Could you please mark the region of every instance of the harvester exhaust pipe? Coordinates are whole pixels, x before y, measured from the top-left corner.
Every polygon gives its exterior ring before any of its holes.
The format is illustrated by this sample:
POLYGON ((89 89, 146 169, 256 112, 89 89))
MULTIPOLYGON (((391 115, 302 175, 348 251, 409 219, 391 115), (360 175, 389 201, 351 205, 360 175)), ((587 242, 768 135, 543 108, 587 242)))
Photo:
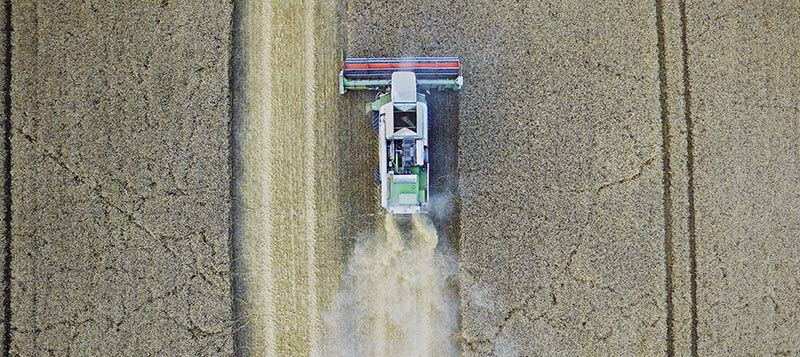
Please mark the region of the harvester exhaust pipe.
POLYGON ((463 83, 461 62, 458 57, 406 57, 404 58, 345 58, 344 63, 344 68, 340 73, 339 91, 342 95, 348 90, 384 90, 390 86, 392 73, 400 71, 415 72, 418 85, 428 89, 444 90, 446 89, 459 90, 463 83))

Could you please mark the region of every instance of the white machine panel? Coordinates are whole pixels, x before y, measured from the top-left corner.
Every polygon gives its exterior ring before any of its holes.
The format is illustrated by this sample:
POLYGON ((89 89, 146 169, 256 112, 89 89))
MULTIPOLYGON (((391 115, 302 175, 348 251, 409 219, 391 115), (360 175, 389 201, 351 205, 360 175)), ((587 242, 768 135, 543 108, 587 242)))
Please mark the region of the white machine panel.
POLYGON ((424 165, 424 141, 417 138, 416 143, 416 166, 420 166, 424 165))

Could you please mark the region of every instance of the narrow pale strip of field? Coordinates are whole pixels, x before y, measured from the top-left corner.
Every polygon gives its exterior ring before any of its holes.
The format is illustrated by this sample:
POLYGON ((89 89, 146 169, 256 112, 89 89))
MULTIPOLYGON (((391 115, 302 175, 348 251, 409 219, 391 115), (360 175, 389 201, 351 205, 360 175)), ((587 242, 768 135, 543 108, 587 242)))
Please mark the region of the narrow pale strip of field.
POLYGON ((337 49, 339 42, 336 38, 336 4, 332 1, 277 1, 243 1, 241 18, 242 54, 240 108, 236 136, 238 143, 237 157, 240 175, 236 195, 239 206, 239 229, 235 238, 240 246, 239 311, 244 338, 238 338, 241 351, 253 355, 306 355, 316 351, 321 331, 321 310, 327 306, 338 286, 344 241, 337 237, 335 221, 337 216, 337 172, 328 167, 335 145, 336 95, 337 49))

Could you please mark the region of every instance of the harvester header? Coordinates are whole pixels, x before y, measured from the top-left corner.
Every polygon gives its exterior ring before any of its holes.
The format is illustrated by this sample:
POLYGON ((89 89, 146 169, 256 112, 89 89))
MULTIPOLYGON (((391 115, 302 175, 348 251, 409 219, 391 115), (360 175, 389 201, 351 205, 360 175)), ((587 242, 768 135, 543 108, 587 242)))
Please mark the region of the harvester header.
POLYGON ((415 73, 417 85, 427 89, 446 90, 444 89, 459 90, 463 83, 461 72, 461 60, 457 57, 404 57, 400 58, 345 58, 344 63, 344 68, 340 73, 339 91, 343 94, 348 90, 385 90, 390 87, 392 74, 399 71, 415 73))

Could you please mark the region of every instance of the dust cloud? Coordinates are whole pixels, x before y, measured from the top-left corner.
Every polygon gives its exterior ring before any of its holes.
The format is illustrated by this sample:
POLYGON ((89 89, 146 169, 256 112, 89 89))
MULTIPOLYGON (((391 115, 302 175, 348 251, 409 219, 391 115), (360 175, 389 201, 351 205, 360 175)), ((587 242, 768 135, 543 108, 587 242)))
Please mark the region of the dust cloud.
POLYGON ((347 261, 340 290, 330 312, 324 318, 325 329, 322 355, 359 356, 365 355, 426 356, 455 356, 459 354, 458 342, 454 337, 458 328, 458 304, 455 286, 457 263, 455 255, 439 246, 439 237, 435 227, 427 216, 414 215, 410 223, 397 221, 392 215, 386 215, 382 231, 362 237, 356 242, 347 261))

